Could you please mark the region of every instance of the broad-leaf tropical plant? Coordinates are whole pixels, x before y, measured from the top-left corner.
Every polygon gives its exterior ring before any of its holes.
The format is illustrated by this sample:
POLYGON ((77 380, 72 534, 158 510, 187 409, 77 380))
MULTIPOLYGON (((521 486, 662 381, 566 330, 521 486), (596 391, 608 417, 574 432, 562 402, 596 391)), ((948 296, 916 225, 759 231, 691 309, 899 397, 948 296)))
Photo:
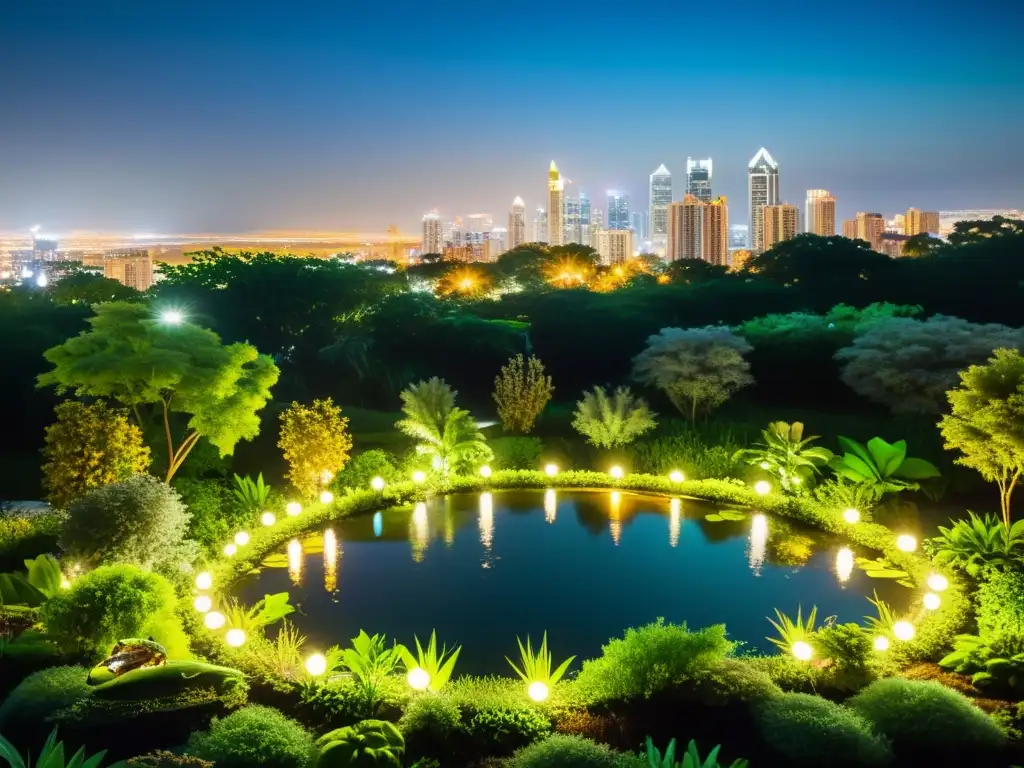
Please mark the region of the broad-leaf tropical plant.
POLYGON ((655 746, 649 736, 646 740, 646 752, 649 768, 747 768, 750 762, 745 759, 736 759, 726 767, 718 762, 718 754, 721 747, 717 746, 709 753, 706 759, 702 760, 695 741, 691 739, 681 761, 675 761, 676 740, 672 738, 663 756, 655 746))
POLYGON ((364 720, 354 725, 334 730, 319 738, 316 743, 318 754, 314 763, 316 768, 401 768, 405 747, 404 739, 397 727, 390 722, 378 720, 364 720))
POLYGON ((807 488, 833 456, 832 452, 825 448, 809 445, 819 438, 815 436, 804 436, 804 425, 800 422, 789 423, 780 421, 771 423, 767 429, 762 431, 762 442, 756 443, 753 448, 737 451, 734 457, 752 465, 757 465, 779 477, 781 487, 785 490, 792 492, 807 488))
POLYGON ((866 445, 839 435, 837 440, 845 453, 831 457, 827 465, 839 477, 871 488, 877 498, 887 493, 920 489, 920 481, 941 477, 938 469, 928 461, 917 458, 908 458, 906 441, 901 440, 891 444, 878 437, 872 438, 866 445))
POLYGON ((339 662, 351 672, 362 693, 367 712, 372 715, 377 708, 379 688, 385 679, 396 671, 404 655, 401 646, 394 644, 389 648, 383 635, 377 634, 370 636, 362 629, 358 636, 351 641, 351 647, 342 649, 339 662))
POLYGON ((511 659, 506 658, 513 669, 524 681, 531 684, 537 682, 542 683, 549 688, 553 687, 564 675, 576 656, 569 657, 556 668, 552 670, 553 659, 548 649, 547 638, 547 633, 545 632, 540 646, 536 653, 532 650, 531 639, 527 637, 526 645, 517 637, 520 652, 521 666, 517 666, 511 659))
POLYGON ((416 440, 416 452, 432 459, 435 467, 446 477, 451 470, 462 466, 485 463, 493 459, 493 454, 469 412, 455 406, 455 392, 442 380, 436 377, 410 386, 400 395, 403 404, 402 408, 405 418, 396 423, 397 429, 416 440))
POLYGON ((406 669, 410 671, 418 667, 426 672, 429 677, 429 688, 434 691, 440 691, 450 679, 462 646, 456 646, 450 650, 445 645, 438 651, 436 631, 432 631, 428 645, 425 650, 415 635, 416 656, 405 646, 399 645, 398 649, 406 669))
POLYGON ((271 490, 270 486, 264 482, 261 472, 255 481, 249 476, 242 477, 236 474, 234 476, 235 488, 233 492, 234 497, 240 508, 251 514, 257 514, 265 507, 271 490))
POLYGON ((231 597, 227 600, 223 609, 227 627, 240 629, 248 633, 261 630, 293 613, 295 609, 289 602, 290 598, 288 591, 266 595, 250 607, 245 606, 231 597))
POLYGON ((1008 528, 993 514, 981 516, 970 511, 968 519, 953 520, 949 528, 939 526, 939 535, 925 542, 925 546, 938 565, 961 569, 973 577, 979 576, 983 570, 990 567, 1013 568, 1024 560, 1024 521, 1017 521, 1008 528))
MULTIPOLYGON (((73 754, 70 759, 66 759, 63 742, 57 741, 57 731, 55 728, 48 737, 34 764, 28 759, 23 759, 13 745, 0 735, 0 758, 6 761, 10 768, 100 768, 106 754, 105 750, 87 758, 84 747, 73 754)), ((125 762, 111 763, 107 768, 124 768, 125 762)))
POLYGON ((25 560, 26 572, 0 573, 0 605, 23 605, 29 607, 38 607, 60 591, 63 580, 63 574, 57 561, 52 555, 44 554, 32 559, 25 560))
POLYGON ((993 687, 1006 689, 1018 693, 1024 689, 1024 635, 1012 630, 986 633, 979 635, 964 634, 956 636, 953 651, 938 662, 940 666, 964 674, 972 674, 972 684, 981 687, 993 687))
POLYGON ((599 448, 612 448, 630 444, 638 437, 656 426, 655 416, 643 399, 635 397, 628 387, 618 387, 611 396, 603 387, 595 387, 592 392, 584 392, 583 399, 578 402, 572 426, 592 444, 599 448))

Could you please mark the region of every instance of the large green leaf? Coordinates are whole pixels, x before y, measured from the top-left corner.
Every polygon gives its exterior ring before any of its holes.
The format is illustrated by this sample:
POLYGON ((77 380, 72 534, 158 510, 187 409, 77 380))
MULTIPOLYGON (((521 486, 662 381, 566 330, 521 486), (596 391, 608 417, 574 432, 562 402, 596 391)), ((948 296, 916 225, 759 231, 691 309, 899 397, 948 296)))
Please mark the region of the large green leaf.
POLYGON ((896 476, 911 480, 919 480, 940 477, 940 472, 934 465, 927 461, 919 458, 906 458, 899 467, 896 476))
POLYGON ((294 612, 294 607, 289 604, 289 592, 283 592, 270 595, 265 595, 264 599, 257 604, 259 608, 254 620, 261 626, 267 626, 280 620, 294 612))
POLYGON ((52 555, 44 554, 30 560, 24 561, 27 571, 27 581, 33 586, 49 598, 55 596, 60 590, 63 579, 63 575, 58 562, 52 555))
POLYGON ((30 607, 37 607, 45 602, 47 598, 45 594, 28 582, 26 578, 18 573, 5 573, 0 575, 0 605, 24 605, 30 607))
POLYGON ((845 453, 855 455, 863 461, 869 464, 873 465, 874 461, 866 447, 857 441, 841 436, 837 436, 837 440, 845 453))
POLYGON ((867 446, 881 477, 890 477, 903 462, 906 457, 906 443, 903 439, 891 445, 879 437, 875 437, 868 441, 867 446))
POLYGON ((859 474, 861 478, 860 482, 866 482, 881 479, 875 466, 863 460, 859 456, 848 453, 841 458, 843 463, 854 472, 859 474))

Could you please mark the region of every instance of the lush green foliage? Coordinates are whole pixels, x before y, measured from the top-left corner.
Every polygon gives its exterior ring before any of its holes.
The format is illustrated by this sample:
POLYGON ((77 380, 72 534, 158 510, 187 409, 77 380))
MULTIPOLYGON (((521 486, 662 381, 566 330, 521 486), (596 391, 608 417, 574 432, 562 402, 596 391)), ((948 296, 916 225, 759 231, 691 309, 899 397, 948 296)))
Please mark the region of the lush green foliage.
POLYGON ((50 555, 40 555, 33 559, 24 561, 26 572, 0 573, 0 606, 24 606, 33 608, 41 605, 60 591, 63 579, 59 563, 50 555))
POLYGON ((90 687, 87 683, 88 670, 79 666, 58 666, 39 671, 28 676, 12 691, 7 695, 0 707, 0 730, 10 733, 32 732, 48 722, 60 711, 72 705, 90 693, 90 687))
MULTIPOLYGON (((53 729, 35 761, 35 768, 100 768, 107 752, 103 751, 91 756, 86 756, 84 746, 66 760, 63 742, 57 741, 57 730, 53 729)), ((0 735, 0 758, 4 758, 11 768, 31 768, 32 764, 31 760, 27 758, 23 760, 13 745, 0 735)), ((123 763, 111 763, 108 768, 123 768, 123 763)))
POLYGON ((1024 557, 1024 521, 1019 521, 1007 527, 992 514, 981 517, 970 511, 968 519, 952 520, 949 528, 939 526, 940 535, 925 542, 927 550, 939 565, 962 570, 976 578, 989 568, 1010 568, 1021 562, 1024 557))
POLYGON ((837 624, 819 629, 815 634, 813 642, 818 657, 828 661, 826 682, 834 688, 849 690, 857 690, 864 686, 874 677, 873 662, 876 656, 873 646, 873 639, 860 625, 853 623, 837 624))
MULTIPOLYGON (((676 740, 672 739, 667 747, 664 756, 654 745, 649 736, 646 741, 646 753, 648 760, 649 768, 719 768, 720 764, 717 759, 721 746, 717 746, 709 753, 706 760, 702 760, 695 741, 691 739, 683 755, 683 759, 677 762, 675 758, 676 746, 676 740)), ((744 759, 737 759, 729 764, 728 768, 747 768, 749 762, 744 759)))
POLYGON ((461 711, 458 705, 445 696, 428 693, 412 698, 406 707, 399 722, 399 726, 411 755, 422 755, 443 756, 455 737, 465 729, 461 711))
POLYGON ((392 723, 378 720, 365 720, 357 724, 329 732, 316 741, 319 752, 316 761, 317 768, 367 768, 380 767, 401 768, 405 748, 405 744, 402 734, 392 723))
POLYGON ((814 768, 822 765, 859 767, 890 765, 892 758, 888 745, 874 732, 870 722, 851 710, 816 696, 797 693, 789 693, 759 703, 754 710, 758 728, 762 738, 788 766, 814 768))
POLYGON ((794 492, 807 488, 834 455, 827 449, 809 445, 817 440, 817 436, 803 437, 803 423, 772 422, 768 429, 762 431, 762 442, 755 444, 753 448, 738 451, 735 457, 752 465, 756 465, 778 477, 782 488, 787 491, 794 492))
POLYGON ((404 478, 393 461, 394 457, 386 451, 378 449, 371 449, 355 455, 335 477, 334 482, 335 487, 362 490, 368 489, 373 478, 380 477, 387 483, 392 483, 404 478))
POLYGON ((214 764, 194 756, 186 755, 180 755, 164 750, 158 750, 151 753, 131 758, 125 764, 126 768, 214 768, 214 764))
POLYGON ((469 737, 489 753, 508 754, 549 734, 551 730, 551 723, 545 715, 533 709, 521 707, 506 709, 480 709, 468 720, 466 727, 469 737))
POLYGON ((576 688, 585 699, 592 701, 620 700, 638 696, 647 697, 676 683, 692 678, 712 668, 732 651, 734 645, 726 639, 724 625, 716 625, 690 632, 684 624, 667 624, 660 620, 644 627, 627 629, 623 638, 612 639, 602 648, 602 657, 585 661, 575 683, 576 688))
MULTIPOLYGON (((692 682, 692 688, 698 700, 710 706, 735 702, 752 702, 779 695, 782 691, 769 674, 758 667, 749 659, 725 658, 703 672, 696 674, 692 682)), ((793 659, 789 655, 760 658, 783 659, 793 659)))
POLYGON ((481 465, 494 457, 468 411, 455 407, 455 392, 438 377, 412 385, 401 393, 405 418, 395 425, 400 431, 416 440, 417 452, 434 460, 439 470, 446 476, 450 470, 481 465))
POLYGON ((907 445, 903 440, 890 444, 878 437, 872 438, 866 445, 842 436, 837 437, 844 454, 835 456, 828 462, 828 466, 841 478, 869 488, 877 498, 887 493, 919 489, 919 481, 939 477, 939 471, 926 460, 906 457, 907 445))
POLYGON ((979 629, 984 632, 1007 631, 1024 635, 1024 574, 1018 570, 990 572, 985 580, 980 583, 975 594, 977 604, 976 617, 979 629))
POLYGON ((775 610, 778 622, 768 618, 769 623, 778 631, 779 638, 766 638, 785 653, 789 653, 795 643, 800 642, 808 643, 813 639, 817 612, 817 607, 813 606, 805 621, 802 616, 802 606, 798 606, 796 618, 792 620, 777 609, 775 610))
POLYGON ((628 445, 638 437, 656 426, 655 415, 648 407, 645 401, 634 396, 628 387, 619 387, 610 396, 603 387, 595 387, 592 392, 585 392, 582 399, 577 403, 572 426, 592 444, 600 448, 610 448, 628 445))
POLYGON ((290 597, 288 591, 265 596, 250 606, 246 606, 235 599, 229 598, 226 602, 223 610, 228 628, 242 629, 247 635, 261 630, 293 613, 295 609, 289 602, 290 597))
POLYGON ((539 465, 544 446, 541 439, 533 437, 502 437, 491 440, 489 444, 494 454, 494 469, 534 469, 539 465))
POLYGON ((961 694, 938 683, 890 678, 873 683, 850 700, 849 706, 872 723, 881 734, 889 739, 898 758, 921 764, 951 764, 965 759, 983 764, 1002 749, 1006 737, 996 723, 961 694))
POLYGON ((187 654, 187 642, 175 611, 176 601, 174 590, 170 583, 158 574, 145 572, 131 565, 112 565, 98 568, 77 578, 68 590, 62 590, 44 605, 42 617, 46 632, 66 650, 80 652, 95 658, 103 657, 118 640, 134 637, 150 637, 165 647, 172 659, 187 654))
POLYGON ((262 706, 248 706, 212 722, 209 731, 193 733, 184 749, 186 753, 211 761, 219 768, 246 768, 260 766, 267 768, 307 768, 314 751, 313 738, 300 724, 276 710, 262 706))
POLYGON ((187 537, 194 540, 205 548, 219 552, 225 541, 229 540, 234 533, 253 524, 253 518, 246 509, 236 504, 232 492, 223 481, 215 479, 197 479, 179 476, 173 481, 173 487, 179 494, 190 514, 187 537))
POLYGON ((495 379, 495 388, 493 396, 504 431, 523 434, 529 433, 551 397, 554 390, 551 377, 544 374, 544 366, 538 358, 532 356, 527 360, 520 354, 510 360, 495 379))
POLYGON ((576 656, 569 657, 552 671, 553 660, 547 644, 547 633, 545 632, 540 646, 536 653, 533 650, 529 635, 525 646, 517 636, 520 653, 520 666, 516 665, 511 659, 506 658, 510 665, 520 678, 529 684, 540 682, 550 688, 559 682, 576 656))
POLYGON ((150 465, 150 449, 144 445, 142 433, 138 426, 129 422, 125 411, 108 408, 102 401, 88 405, 70 399, 55 407, 56 422, 46 429, 43 452, 46 461, 43 466, 43 485, 47 492, 47 501, 57 507, 63 508, 93 489, 128 479, 132 475, 145 472, 150 465))
POLYGON ((429 676, 429 688, 433 691, 440 691, 450 679, 462 647, 456 646, 450 650, 444 645, 438 650, 436 635, 436 631, 432 631, 427 647, 424 649, 417 636, 414 636, 416 651, 415 657, 406 646, 398 646, 397 649, 407 670, 419 668, 425 671, 429 676))
POLYGON ((1003 522, 1008 528, 1011 523, 1011 499, 1013 491, 1024 469, 1024 357, 1017 350, 997 349, 987 364, 972 366, 960 374, 960 386, 948 393, 951 410, 938 424, 947 449, 956 450, 963 454, 956 462, 976 470, 986 479, 998 484, 1003 522))
POLYGON ((662 328, 659 333, 648 338, 646 348, 633 360, 633 376, 635 380, 663 391, 679 411, 695 421, 698 410, 709 411, 725 403, 736 391, 753 383, 748 364, 743 355, 752 349, 749 343, 726 328, 718 326, 709 326, 702 328, 662 328))
POLYGON ((857 336, 852 345, 839 351, 835 357, 844 362, 842 378, 854 391, 897 412, 941 413, 946 407, 946 392, 957 384, 959 371, 986 361, 997 348, 1024 349, 1024 330, 996 324, 975 324, 956 317, 937 315, 926 319, 895 318, 876 323, 857 336))
POLYGON ((955 637, 953 650, 939 661, 940 666, 962 673, 972 675, 972 683, 982 689, 999 689, 1017 694, 1024 690, 1024 635, 1018 630, 997 629, 984 631, 979 635, 962 634, 955 637))
POLYGON ((141 423, 142 407, 151 406, 162 420, 169 456, 166 478, 169 482, 200 438, 204 436, 225 455, 231 453, 239 439, 252 439, 259 431, 258 411, 263 408, 280 373, 271 360, 246 343, 222 345, 217 334, 187 322, 176 325, 161 322, 146 304, 112 302, 95 306, 95 316, 89 319, 91 329, 44 353, 46 358, 55 368, 39 377, 40 386, 55 385, 59 391, 73 390, 80 396, 110 397, 133 409, 141 423), (188 433, 176 446, 170 416, 175 412, 188 415, 188 433))
POLYGON ((507 764, 508 768, 632 768, 639 764, 631 757, 614 752, 607 747, 578 736, 570 735, 556 734, 532 745, 522 748, 507 764))
POLYGON ((298 492, 306 498, 313 498, 347 462, 352 446, 352 440, 347 428, 348 419, 341 415, 341 409, 333 403, 331 397, 324 400, 315 400, 310 407, 294 401, 280 416, 281 424, 278 444, 289 467, 287 477, 298 492))
POLYGON ((367 714, 372 716, 375 712, 380 699, 379 691, 383 683, 397 668, 401 662, 403 653, 397 644, 388 649, 385 637, 379 634, 371 636, 361 630, 358 636, 351 641, 351 647, 343 649, 340 656, 340 663, 351 672, 363 695, 367 714))
POLYGON ((248 518, 254 518, 266 507, 272 489, 264 481, 262 473, 260 473, 255 481, 249 476, 242 477, 238 475, 234 475, 235 488, 233 494, 236 504, 248 518))
POLYGON ((714 478, 721 479, 742 477, 745 471, 743 466, 736 456, 739 446, 735 444, 727 434, 717 435, 711 440, 705 438, 695 431, 689 430, 678 435, 637 442, 629 446, 627 454, 633 471, 664 475, 676 470, 683 471, 686 478, 714 478))
POLYGON ((156 567, 173 567, 189 555, 182 548, 190 517, 177 492, 167 485, 150 476, 136 475, 127 480, 90 491, 72 504, 61 532, 61 548, 72 558, 91 566, 118 563, 134 564, 146 569, 156 567))

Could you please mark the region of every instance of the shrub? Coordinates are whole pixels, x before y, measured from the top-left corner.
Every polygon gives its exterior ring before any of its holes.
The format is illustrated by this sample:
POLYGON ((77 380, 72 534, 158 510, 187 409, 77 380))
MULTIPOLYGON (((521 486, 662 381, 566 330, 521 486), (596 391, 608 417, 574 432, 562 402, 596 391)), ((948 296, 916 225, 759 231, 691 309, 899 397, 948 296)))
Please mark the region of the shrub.
POLYGON ((447 697, 434 693, 426 693, 415 697, 410 701, 399 723, 399 728, 404 736, 409 754, 415 756, 443 756, 446 752, 446 745, 452 741, 455 735, 464 730, 463 720, 460 708, 447 697))
POLYGON ((553 391, 552 378, 544 374, 544 366, 538 358, 532 356, 527 360, 520 354, 509 360, 495 379, 495 388, 493 396, 504 431, 525 434, 530 432, 535 422, 552 396, 553 391))
POLYGON ((92 658, 103 657, 118 640, 136 637, 150 637, 165 647, 170 658, 187 655, 188 642, 175 611, 176 599, 173 586, 159 574, 145 572, 131 565, 113 565, 98 568, 76 579, 68 590, 62 591, 44 604, 42 618, 47 633, 65 650, 84 653, 92 658))
POLYGON ((313 738, 300 724, 272 708, 261 706, 248 706, 233 713, 222 719, 214 719, 208 732, 195 732, 189 739, 184 751, 188 754, 213 762, 219 768, 246 768, 250 766, 263 766, 267 768, 305 768, 311 761, 314 751, 313 738))
POLYGON ((173 487, 179 494, 190 514, 187 536, 207 549, 219 551, 221 546, 237 531, 252 525, 253 517, 245 510, 233 502, 232 493, 223 480, 199 479, 179 476, 174 479, 173 487))
POLYGON ((579 736, 555 734, 537 743, 519 750, 507 764, 508 768, 629 768, 645 765, 635 757, 614 752, 607 747, 579 736))
POLYGON ((996 632, 1009 632, 1024 635, 1024 574, 1016 571, 996 571, 990 573, 987 579, 980 584, 976 593, 977 605, 977 620, 979 631, 983 633, 996 632))
POLYGON ((813 641, 819 657, 824 660, 830 660, 831 664, 827 668, 829 683, 839 689, 858 690, 874 678, 869 663, 875 656, 872 637, 855 623, 833 625, 820 629, 815 635, 813 641))
POLYGON ((544 444, 539 438, 529 437, 502 437, 491 440, 489 444, 494 454, 494 469, 536 469, 539 465, 541 455, 544 449, 544 444))
POLYGON ((335 474, 346 464, 353 442, 347 430, 348 419, 341 416, 341 409, 333 403, 331 397, 324 400, 315 400, 310 407, 294 401, 280 416, 281 424, 278 446, 290 468, 286 476, 299 493, 308 498, 313 498, 325 484, 325 473, 335 474))
POLYGON ((585 392, 582 400, 578 401, 572 426, 593 445, 599 448, 613 448, 627 445, 643 434, 656 426, 654 415, 643 399, 635 397, 628 387, 619 387, 610 396, 603 387, 595 387, 592 392, 585 392))
POLYGON ((791 692, 814 692, 820 679, 819 668, 796 659, 790 653, 768 656, 755 656, 743 660, 754 669, 767 675, 774 684, 784 691, 791 692))
POLYGON ((1007 527, 996 516, 989 514, 982 517, 970 511, 968 519, 953 520, 949 528, 938 526, 939 535, 925 542, 925 548, 938 565, 962 570, 976 579, 983 574, 1001 568, 1012 568, 1024 561, 1024 521, 1018 521, 1007 527))
POLYGON ((137 756, 126 761, 123 768, 214 768, 214 764, 194 756, 186 755, 180 755, 164 750, 158 750, 148 754, 137 756))
POLYGON ((91 491, 71 505, 60 535, 61 548, 71 557, 93 566, 111 563, 127 563, 149 569, 156 565, 170 563, 179 552, 187 530, 190 517, 177 492, 167 485, 150 476, 136 475, 128 480, 91 491))
POLYGON ((370 487, 370 483, 373 478, 379 476, 389 483, 403 479, 394 461, 394 456, 386 451, 378 449, 371 449, 355 455, 344 468, 335 477, 334 483, 336 487, 364 490, 370 487))
POLYGON ((79 666, 59 666, 33 673, 24 679, 4 700, 0 708, 0 730, 12 734, 19 734, 19 738, 27 734, 37 734, 42 730, 50 730, 48 724, 59 711, 69 707, 89 694, 91 687, 87 684, 88 670, 79 666))
POLYGON ((128 420, 126 411, 108 408, 102 401, 87 405, 70 399, 55 407, 56 423, 46 428, 43 454, 46 461, 42 468, 44 486, 47 490, 47 499, 54 507, 65 507, 92 489, 126 480, 135 474, 145 472, 150 465, 150 450, 144 444, 141 430, 128 420))
POLYGON ((365 720, 355 725, 337 729, 326 734, 315 742, 319 752, 316 761, 317 768, 372 768, 376 767, 401 768, 405 745, 402 735, 392 723, 379 720, 365 720))
POLYGON ((707 704, 725 704, 733 701, 752 702, 781 695, 782 691, 769 674, 743 659, 726 658, 708 670, 697 675, 694 680, 694 690, 699 700, 707 704))
POLYGON ((754 712, 761 738, 790 766, 816 768, 823 765, 836 766, 884 766, 890 764, 892 756, 885 742, 878 737, 867 720, 851 710, 816 696, 797 693, 790 693, 762 702, 756 706, 754 712))
POLYGON ((634 471, 662 475, 677 470, 682 470, 688 479, 742 477, 744 473, 744 466, 734 456, 740 445, 731 442, 728 436, 724 436, 724 444, 711 444, 694 431, 689 430, 681 434, 636 443, 627 450, 628 461, 634 471))
POLYGON ((684 624, 666 624, 660 619, 654 623, 638 628, 627 629, 623 638, 611 640, 602 650, 602 656, 596 659, 585 661, 575 684, 581 695, 592 702, 651 695, 672 685, 692 678, 713 668, 733 651, 734 645, 725 638, 725 625, 715 625, 691 632, 684 624))
POLYGON ((416 442, 416 452, 436 462, 445 478, 450 471, 478 466, 491 460, 493 455, 470 413, 466 410, 455 407, 455 393, 442 379, 436 378, 412 384, 400 394, 404 418, 396 423, 396 428, 416 442))
POLYGON ((497 754, 508 754, 521 747, 531 743, 551 732, 551 721, 544 715, 538 711, 526 708, 515 709, 483 709, 471 717, 466 725, 469 735, 485 752, 497 754))
MULTIPOLYGON (((304 685, 301 689, 301 699, 304 706, 309 709, 317 720, 337 724, 357 722, 366 716, 367 703, 365 688, 351 677, 344 677, 323 685, 304 685)), ((410 689, 404 679, 398 676, 391 676, 381 680, 375 692, 377 709, 382 712, 400 713, 409 700, 410 689)))
POLYGON ((914 681, 891 677, 873 683, 848 701, 850 707, 873 724, 878 731, 890 739, 897 757, 929 765, 929 757, 935 762, 946 763, 957 757, 978 760, 999 752, 1005 743, 1005 735, 996 723, 961 694, 933 681, 914 681))

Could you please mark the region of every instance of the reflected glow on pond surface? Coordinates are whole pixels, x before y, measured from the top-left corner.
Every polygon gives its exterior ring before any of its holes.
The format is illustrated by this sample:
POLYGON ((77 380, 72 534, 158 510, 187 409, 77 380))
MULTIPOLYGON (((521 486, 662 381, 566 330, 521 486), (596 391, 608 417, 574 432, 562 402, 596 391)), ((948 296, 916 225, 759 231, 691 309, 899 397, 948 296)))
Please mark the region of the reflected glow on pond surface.
POLYGON ((857 622, 874 611, 865 599, 874 590, 899 613, 908 605, 913 592, 888 579, 869 578, 854 558, 876 556, 841 539, 754 511, 728 510, 690 499, 671 499, 614 491, 547 490, 453 495, 382 513, 335 521, 327 529, 287 543, 263 562, 261 571, 240 581, 232 591, 248 606, 265 595, 288 590, 298 611, 290 617, 315 648, 347 643, 362 629, 411 645, 415 633, 423 640, 436 628, 439 642, 463 645, 458 673, 506 673, 505 655, 516 653, 515 636, 540 636, 546 629, 554 656, 594 657, 609 638, 659 617, 696 627, 725 622, 731 638, 757 650, 772 651, 765 637, 774 632, 764 617, 818 605, 818 617, 857 622))

